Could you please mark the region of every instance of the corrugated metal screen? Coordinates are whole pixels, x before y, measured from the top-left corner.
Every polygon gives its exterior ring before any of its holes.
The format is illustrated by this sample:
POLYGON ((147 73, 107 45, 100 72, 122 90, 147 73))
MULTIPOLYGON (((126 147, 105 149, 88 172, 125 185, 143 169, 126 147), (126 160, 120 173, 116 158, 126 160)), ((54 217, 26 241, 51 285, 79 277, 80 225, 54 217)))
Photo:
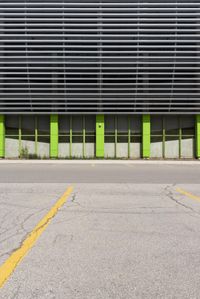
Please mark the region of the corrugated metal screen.
POLYGON ((200 113, 200 62, 199 58, 200 48, 200 1, 171 0, 161 1, 155 0, 139 1, 117 0, 87 1, 75 0, 71 1, 61 0, 1 0, 0 7, 0 112, 9 113, 135 113, 200 113))

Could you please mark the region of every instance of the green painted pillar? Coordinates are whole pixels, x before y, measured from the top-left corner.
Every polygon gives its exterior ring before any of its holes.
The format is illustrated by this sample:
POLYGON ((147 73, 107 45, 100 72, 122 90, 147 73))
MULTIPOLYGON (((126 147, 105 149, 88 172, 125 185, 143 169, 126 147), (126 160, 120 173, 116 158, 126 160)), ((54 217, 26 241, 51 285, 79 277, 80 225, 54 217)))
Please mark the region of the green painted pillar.
POLYGON ((96 115, 96 157, 99 158, 103 158, 104 156, 104 115, 96 115))
POLYGON ((196 158, 200 159, 200 114, 199 114, 197 115, 196 116, 196 158))
POLYGON ((143 115, 142 118, 142 157, 145 158, 150 158, 150 134, 151 130, 150 125, 150 115, 143 115))
POLYGON ((4 158, 5 156, 5 119, 4 115, 0 115, 0 158, 4 158))
POLYGON ((50 115, 50 158, 57 158, 58 156, 58 115, 52 114, 54 115, 50 115))

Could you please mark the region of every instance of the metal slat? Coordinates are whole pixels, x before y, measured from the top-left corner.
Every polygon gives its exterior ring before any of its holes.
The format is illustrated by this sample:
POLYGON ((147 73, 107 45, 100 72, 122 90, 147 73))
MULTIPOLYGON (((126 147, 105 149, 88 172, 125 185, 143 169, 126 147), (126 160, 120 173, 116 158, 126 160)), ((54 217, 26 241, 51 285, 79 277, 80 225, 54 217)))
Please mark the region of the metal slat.
POLYGON ((87 2, 80 0, 69 1, 63 0, 29 0, 4 1, 0 1, 0 112, 11 114, 20 113, 24 114, 60 113, 109 114, 122 113, 134 113, 141 114, 146 112, 154 114, 158 113, 171 114, 179 113, 186 114, 200 113, 200 42, 200 0, 185 1, 181 0, 162 1, 152 0, 147 1, 137 0, 115 2, 111 0, 91 0, 87 2))

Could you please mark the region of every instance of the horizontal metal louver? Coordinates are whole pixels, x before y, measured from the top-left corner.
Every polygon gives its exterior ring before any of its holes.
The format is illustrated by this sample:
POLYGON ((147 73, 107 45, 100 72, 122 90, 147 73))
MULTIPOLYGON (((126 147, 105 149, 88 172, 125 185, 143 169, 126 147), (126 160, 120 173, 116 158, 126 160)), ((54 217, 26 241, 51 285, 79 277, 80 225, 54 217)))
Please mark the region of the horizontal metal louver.
POLYGON ((192 113, 200 113, 200 1, 170 0, 163 1, 155 0, 136 1, 132 0, 104 0, 100 1, 90 0, 83 1, 79 0, 1 0, 0 5, 0 113, 78 113, 110 113, 192 113))

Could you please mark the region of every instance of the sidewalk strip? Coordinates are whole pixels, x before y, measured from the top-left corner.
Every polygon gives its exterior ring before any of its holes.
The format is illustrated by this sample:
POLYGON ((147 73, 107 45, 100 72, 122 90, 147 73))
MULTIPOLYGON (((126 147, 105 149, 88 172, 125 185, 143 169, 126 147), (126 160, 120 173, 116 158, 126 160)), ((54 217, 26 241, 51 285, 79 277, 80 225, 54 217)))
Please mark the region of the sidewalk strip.
POLYGON ((180 188, 177 188, 176 191, 192 199, 200 202, 200 197, 192 194, 193 193, 190 193, 180 188))
POLYGON ((42 233, 47 227, 52 219, 57 213, 59 209, 60 208, 64 205, 69 196, 73 190, 73 187, 69 187, 56 203, 36 226, 33 230, 22 243, 19 248, 12 253, 9 257, 0 267, 0 289, 8 279, 18 265, 28 252, 34 245, 42 233))

